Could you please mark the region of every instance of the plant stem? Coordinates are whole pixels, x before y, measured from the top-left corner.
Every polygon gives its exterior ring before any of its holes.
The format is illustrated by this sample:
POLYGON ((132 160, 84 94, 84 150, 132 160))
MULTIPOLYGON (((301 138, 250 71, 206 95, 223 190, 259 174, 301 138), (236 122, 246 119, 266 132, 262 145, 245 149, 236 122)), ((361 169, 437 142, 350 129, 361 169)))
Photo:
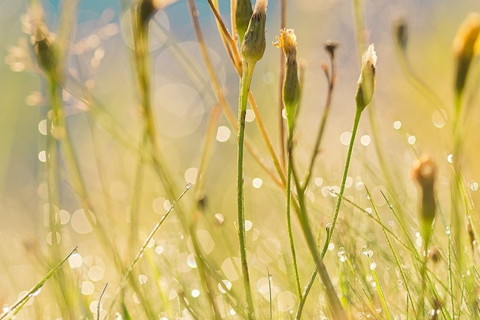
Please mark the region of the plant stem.
POLYGON ((332 223, 330 230, 328 234, 327 239, 324 245, 321 256, 323 258, 328 248, 328 246, 332 238, 333 233, 335 229, 336 223, 338 219, 339 212, 343 198, 349 168, 354 144, 356 135, 362 112, 360 108, 357 108, 356 110, 354 122, 352 131, 352 135, 350 141, 344 168, 342 180, 340 187, 340 191, 338 195, 332 223))
POLYGON ((294 270, 297 293, 299 300, 303 299, 302 298, 302 292, 299 275, 296 254, 295 246, 292 228, 291 217, 291 184, 293 160, 293 156, 292 152, 293 146, 293 128, 289 132, 287 146, 288 157, 287 164, 287 174, 286 197, 286 208, 287 224, 288 234, 294 270))
POLYGON ((248 94, 250 88, 254 67, 256 65, 244 62, 242 75, 240 83, 239 98, 238 113, 239 129, 238 133, 237 168, 237 206, 238 228, 238 234, 239 238, 242 273, 246 298, 247 310, 248 319, 254 319, 255 317, 249 276, 246 247, 245 227, 244 204, 244 176, 243 172, 244 160, 244 148, 245 122, 248 94))

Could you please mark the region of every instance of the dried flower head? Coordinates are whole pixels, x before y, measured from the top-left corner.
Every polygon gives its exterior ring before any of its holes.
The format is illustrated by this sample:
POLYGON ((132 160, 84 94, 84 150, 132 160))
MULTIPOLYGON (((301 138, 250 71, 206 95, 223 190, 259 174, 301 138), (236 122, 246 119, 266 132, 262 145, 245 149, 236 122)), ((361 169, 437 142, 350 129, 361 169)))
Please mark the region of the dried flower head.
POLYGON ((251 18, 243 41, 241 50, 243 57, 247 63, 255 63, 262 58, 266 47, 265 31, 266 17, 266 12, 267 0, 257 0, 253 14, 251 18))
POLYGON ((282 49, 284 53, 287 58, 294 57, 296 57, 296 46, 297 48, 296 36, 293 29, 284 29, 280 30, 280 36, 277 36, 275 42, 274 41, 274 46, 282 49))
POLYGON ((375 84, 375 76, 376 70, 377 56, 373 44, 371 44, 363 55, 362 58, 362 64, 360 76, 357 84, 356 103, 358 108, 363 111, 366 106, 371 102, 373 95, 375 84))
POLYGON ((282 49, 286 59, 286 71, 282 91, 282 95, 286 110, 286 114, 289 130, 293 130, 296 114, 297 107, 300 97, 300 85, 298 77, 298 67, 296 57, 296 37, 293 29, 282 29, 280 32, 280 36, 276 37, 275 46, 282 49))
POLYGON ((453 49, 457 65, 455 87, 457 94, 461 94, 464 88, 471 62, 478 53, 480 48, 479 33, 480 35, 480 14, 476 13, 470 13, 460 26, 453 41, 453 49))

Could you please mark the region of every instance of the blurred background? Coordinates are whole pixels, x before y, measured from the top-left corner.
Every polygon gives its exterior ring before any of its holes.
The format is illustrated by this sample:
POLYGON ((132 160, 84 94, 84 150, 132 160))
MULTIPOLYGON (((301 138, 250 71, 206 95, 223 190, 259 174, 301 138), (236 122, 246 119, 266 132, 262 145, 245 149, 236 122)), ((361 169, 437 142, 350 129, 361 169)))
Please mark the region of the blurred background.
MULTIPOLYGON (((440 166, 441 192, 449 193, 447 160, 451 146, 449 121, 453 105, 453 64, 452 41, 458 26, 470 11, 480 11, 479 1, 429 0, 366 0, 364 11, 367 43, 374 43, 378 56, 376 93, 370 116, 362 119, 346 194, 353 197, 368 184, 379 207, 386 207, 380 191, 385 191, 379 168, 370 118, 378 130, 377 141, 406 207, 415 210, 416 189, 409 177, 412 160, 424 151, 433 154, 440 166), (393 39, 392 27, 400 17, 408 24, 409 42, 407 52, 412 72, 438 96, 440 103, 434 103, 416 90, 403 71, 393 39)), ((137 158, 119 137, 112 136, 91 113, 90 107, 75 97, 75 93, 87 92, 117 124, 128 145, 139 145, 142 121, 132 60, 132 42, 129 3, 113 0, 80 0, 77 15, 71 22, 75 29, 65 70, 68 80, 63 95, 67 119, 85 180, 95 203, 104 213, 112 236, 120 248, 125 248, 137 158)), ((0 305, 9 304, 45 272, 40 262, 51 239, 48 229, 45 162, 46 114, 48 107, 46 84, 33 59, 29 38, 23 31, 28 2, 15 0, 1 0, 0 6, 0 137, 0 305)), ((326 136, 314 175, 314 182, 308 192, 313 220, 321 231, 329 221, 335 199, 330 193, 331 188, 338 188, 354 115, 354 97, 359 70, 352 0, 296 0, 288 1, 287 28, 295 28, 298 44, 298 55, 304 69, 304 85, 296 142, 297 167, 301 172, 306 167, 324 106, 327 85, 320 63, 329 61, 322 45, 329 39, 339 42, 337 53, 338 76, 326 136)), ((215 99, 192 26, 186 0, 178 0, 156 14, 151 25, 151 54, 152 88, 161 147, 177 185, 194 184, 209 115, 215 104, 215 99)), ((206 252, 214 258, 233 283, 239 278, 228 257, 238 256, 236 238, 233 234, 235 217, 235 134, 222 115, 217 126, 212 160, 206 172, 207 223, 201 229, 200 236, 206 252)), ((254 271, 258 293, 265 296, 265 265, 273 272, 286 273, 285 265, 276 260, 289 248, 284 223, 283 194, 248 154, 246 160, 246 210, 254 271)), ((66 176, 61 179, 61 206, 62 242, 67 249, 78 245, 85 270, 79 281, 84 296, 98 295, 105 282, 117 283, 118 275, 110 271, 108 258, 104 257, 66 176)), ((256 68, 252 87, 271 138, 279 154, 278 105, 278 71, 280 51, 271 44, 279 33, 279 1, 271 0, 268 9, 266 54, 256 68)), ((213 16, 205 0, 197 2, 199 17, 213 61, 231 107, 235 113, 238 96, 238 78, 221 43, 213 16)), ((171 203, 151 170, 146 172, 140 207, 139 244, 171 203)), ((188 274, 191 257, 173 216, 156 241, 156 252, 164 253, 163 264, 175 269, 174 274, 188 274)), ((478 140, 480 135, 478 97, 472 94, 466 131, 465 177, 476 201, 480 174, 478 140)), ((250 111, 247 117, 247 132, 269 167, 273 168, 250 111)), ((56 33, 60 1, 44 0, 43 4, 49 29, 56 33)), ((277 284, 281 310, 287 311, 294 298, 284 286, 277 284)), ((220 0, 221 15, 229 22, 229 1, 220 0)), ((360 249, 367 241, 358 228, 356 238, 360 249)), ((308 261, 302 268, 307 274, 313 265, 308 261)), ((194 194, 187 194, 185 203, 193 203, 194 194)), ((476 80, 480 73, 476 69, 470 77, 476 80)), ((301 243, 300 254, 307 251, 301 243)))

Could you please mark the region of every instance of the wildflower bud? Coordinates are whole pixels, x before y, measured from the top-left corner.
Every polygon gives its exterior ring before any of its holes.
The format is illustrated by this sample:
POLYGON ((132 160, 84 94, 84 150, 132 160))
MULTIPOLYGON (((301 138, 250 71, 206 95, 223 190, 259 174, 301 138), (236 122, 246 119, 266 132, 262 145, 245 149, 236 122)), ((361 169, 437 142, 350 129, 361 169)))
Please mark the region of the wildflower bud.
POLYGON ((178 0, 140 0, 140 3, 138 4, 137 11, 138 26, 142 32, 146 30, 150 21, 158 10, 178 0))
POLYGON ((435 264, 437 264, 441 259, 441 254, 438 248, 437 247, 433 247, 432 249, 428 251, 428 258, 435 264))
POLYGON ((478 40, 480 31, 480 15, 477 13, 470 13, 460 26, 454 39, 453 45, 453 49, 456 61, 456 73, 455 88, 457 95, 461 95, 463 91, 471 63, 474 57, 478 54, 479 44, 478 40))
POLYGON ((33 46, 36 58, 39 65, 46 73, 51 73, 55 71, 56 65, 56 56, 53 41, 49 38, 48 34, 44 33, 43 34, 43 30, 42 33, 37 33, 35 43, 34 41, 33 46))
POLYGON ((286 109, 286 114, 289 128, 292 129, 294 125, 295 115, 300 96, 300 85, 298 77, 298 68, 296 56, 296 37, 293 29, 282 29, 279 36, 274 43, 275 46, 282 49, 286 59, 286 70, 282 93, 283 95, 283 99, 286 109))
POLYGON ((408 39, 408 26, 406 22, 403 18, 400 19, 395 22, 393 30, 394 35, 394 39, 401 50, 405 51, 407 47, 408 39))
POLYGON ((421 196, 422 198, 420 212, 420 217, 422 235, 427 243, 430 237, 432 225, 436 212, 436 204, 434 187, 437 171, 436 165, 430 156, 424 156, 415 162, 412 171, 412 176, 419 185, 421 190, 421 196))
POLYGON ((245 33, 248 27, 249 22, 253 14, 253 9, 250 0, 237 0, 236 5, 235 20, 237 32, 239 37, 240 43, 242 43, 244 38, 245 33))
POLYGON ((265 32, 266 14, 267 0, 257 0, 254 11, 245 34, 241 49, 243 57, 247 63, 255 63, 262 58, 266 47, 265 32))
POLYGON ((375 82, 375 77, 377 56, 373 44, 368 47, 362 58, 362 62, 361 73, 357 84, 356 101, 357 108, 363 111, 367 105, 371 102, 374 90, 375 82))

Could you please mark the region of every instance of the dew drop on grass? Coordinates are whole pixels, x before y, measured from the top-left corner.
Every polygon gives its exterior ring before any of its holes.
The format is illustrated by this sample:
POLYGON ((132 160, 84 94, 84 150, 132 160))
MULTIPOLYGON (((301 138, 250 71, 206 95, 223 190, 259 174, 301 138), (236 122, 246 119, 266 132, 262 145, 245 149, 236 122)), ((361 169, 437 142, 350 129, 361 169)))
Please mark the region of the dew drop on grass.
POLYGON ((219 126, 217 130, 216 139, 219 142, 224 142, 228 141, 231 135, 231 132, 229 128, 225 126, 219 126))
POLYGON ((398 130, 401 129, 402 125, 402 122, 397 120, 398 121, 394 121, 393 125, 394 129, 398 130))
POLYGON ((236 315, 236 311, 234 309, 230 309, 229 312, 229 314, 233 316, 236 315))
POLYGON ((373 251, 369 249, 365 246, 362 249, 362 254, 368 257, 372 257, 373 255, 373 251))
POLYGON ((371 262, 369 267, 371 271, 375 270, 377 266, 378 265, 374 262, 371 262))
POLYGON ((349 176, 348 176, 346 180, 345 185, 346 188, 350 188, 353 184, 353 178, 349 176))
POLYGON ((335 248, 335 244, 334 243, 330 243, 328 246, 328 250, 331 251, 333 251, 335 248))
POLYGON ((320 187, 323 183, 323 179, 320 177, 316 177, 314 180, 314 184, 318 187, 320 187))

